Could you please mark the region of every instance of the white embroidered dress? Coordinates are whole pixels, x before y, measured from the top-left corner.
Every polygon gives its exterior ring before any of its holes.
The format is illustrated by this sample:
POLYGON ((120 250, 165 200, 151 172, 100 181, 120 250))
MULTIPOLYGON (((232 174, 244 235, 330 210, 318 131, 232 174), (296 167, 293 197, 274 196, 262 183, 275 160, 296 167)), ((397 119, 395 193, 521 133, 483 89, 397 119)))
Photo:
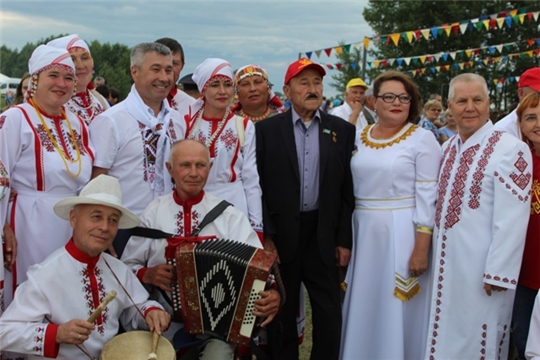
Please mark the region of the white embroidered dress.
MULTIPOLYGON (((0 220, 1 224, 4 224, 6 219, 8 200, 10 192, 10 186, 9 175, 1 159, 0 160, 0 220)), ((0 265, 0 316, 2 315, 4 308, 4 267, 0 265)), ((3 262, 3 246, 0 246, 0 258, 3 262)), ((3 225, 0 231, 0 237, 4 236, 3 235, 3 225)))
POLYGON ((169 107, 167 100, 163 100, 162 110, 156 118, 153 112, 143 101, 133 86, 129 95, 124 101, 96 117, 89 127, 92 142, 98 150, 94 166, 108 169, 108 174, 117 178, 121 184, 123 205, 138 215, 142 213, 146 206, 155 198, 170 192, 172 188, 172 182, 164 163, 168 160, 171 143, 184 138, 185 128, 185 122, 177 111, 169 107))
POLYGON ((426 359, 507 359, 512 306, 521 263, 528 221, 530 214, 530 199, 532 171, 532 162, 530 150, 525 143, 508 134, 495 129, 489 120, 485 125, 474 133, 464 144, 458 134, 444 144, 439 184, 433 241, 433 276, 430 293, 431 298, 426 359), (484 290, 484 283, 507 288, 507 291, 493 291, 489 297, 484 290))
POLYGON ((354 181, 355 209, 353 216, 353 243, 352 256, 346 276, 347 289, 343 309, 343 319, 341 359, 419 359, 422 355, 425 342, 427 322, 427 274, 417 278, 422 291, 406 303, 394 296, 397 279, 409 280, 409 261, 415 244, 416 226, 433 227, 435 211, 436 181, 440 162, 441 150, 431 133, 408 122, 392 139, 378 140, 371 137, 372 125, 362 131, 361 141, 357 140, 358 152, 352 156, 351 167, 354 181))
POLYGON ((98 116, 101 113, 110 108, 108 101, 96 91, 87 89, 86 91, 73 95, 66 105, 67 109, 74 113, 86 122, 87 125, 90 125, 94 118, 98 116))
POLYGON ((26 272, 30 266, 42 261, 53 252, 65 244, 65 240, 71 236, 71 228, 69 223, 53 214, 53 206, 59 201, 70 196, 75 196, 90 179, 94 157, 94 148, 90 145, 88 129, 83 120, 66 110, 65 113, 69 120, 49 117, 43 113, 42 116, 55 141, 52 142, 35 109, 28 102, 8 110, 0 115, 0 157, 3 161, 10 176, 12 189, 16 190, 18 194, 14 201, 9 204, 7 219, 14 231, 18 242, 17 257, 14 272, 5 272, 5 301, 6 307, 11 301, 15 286, 26 280, 26 272), (77 160, 80 152, 80 161, 72 162, 63 158, 67 152, 70 159, 77 160), (72 141, 70 126, 76 141, 72 141))
POLYGON ((45 261, 30 268, 28 274, 28 280, 19 286, 15 299, 0 319, 0 349, 22 354, 28 354, 28 359, 40 359, 44 357, 62 359, 87 359, 86 355, 74 345, 67 344, 57 345, 55 339, 58 326, 74 319, 87 319, 105 298, 110 291, 115 290, 117 294, 116 298, 110 302, 94 323, 95 329, 82 345, 93 357, 98 358, 104 345, 117 334, 120 321, 127 330, 142 328, 147 329, 146 323, 126 294, 125 288, 139 309, 145 316, 151 309, 163 309, 157 302, 148 300, 148 293, 129 269, 120 261, 105 253, 93 258, 83 253, 71 241, 48 257, 45 261), (122 285, 121 287, 112 272, 117 276, 122 285))
POLYGON ((244 128, 244 144, 240 146, 238 132, 237 115, 231 113, 224 124, 221 119, 207 119, 203 117, 199 120, 196 115, 189 126, 186 138, 198 140, 207 145, 210 151, 210 156, 213 164, 204 190, 230 202, 247 216, 253 228, 262 240, 262 196, 256 162, 255 145, 255 130, 254 125, 249 119, 242 119, 240 126, 244 128))
MULTIPOLYGON (((158 229, 168 233, 187 237, 203 219, 209 211, 219 204, 221 200, 212 195, 203 191, 197 196, 184 202, 173 193, 155 199, 147 208, 141 216, 141 226, 158 229)), ((228 239, 248 244, 255 247, 262 248, 261 242, 245 216, 238 210, 230 206, 225 209, 223 213, 201 230, 199 237, 206 238, 228 239)), ((167 240, 132 237, 128 242, 121 259, 129 268, 135 272, 141 281, 145 271, 150 267, 167 263, 166 256, 167 240)), ((158 291, 153 291, 152 296, 157 300, 172 314, 172 309, 158 291)), ((165 335, 170 339, 179 328, 178 324, 173 323, 165 335)))

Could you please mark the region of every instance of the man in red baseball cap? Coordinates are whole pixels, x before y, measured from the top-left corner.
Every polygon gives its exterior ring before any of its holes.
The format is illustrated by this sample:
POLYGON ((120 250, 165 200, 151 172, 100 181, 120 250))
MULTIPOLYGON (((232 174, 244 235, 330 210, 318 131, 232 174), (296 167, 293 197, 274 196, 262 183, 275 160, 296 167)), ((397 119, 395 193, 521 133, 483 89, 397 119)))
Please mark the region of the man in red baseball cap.
MULTIPOLYGON (((521 75, 518 84, 518 96, 520 101, 527 95, 535 91, 540 93, 540 67, 535 67, 527 70, 521 75)), ((517 138, 522 139, 521 132, 516 113, 517 107, 516 109, 496 123, 495 127, 517 137, 517 138)))
POLYGON ((296 323, 296 315, 301 282, 305 285, 311 301, 313 321, 313 343, 311 359, 338 359, 342 325, 339 273, 338 268, 348 265, 352 245, 351 222, 354 200, 350 162, 354 146, 355 126, 337 117, 318 111, 322 101, 324 68, 306 58, 302 58, 289 65, 285 76, 283 92, 291 102, 291 109, 256 124, 256 151, 260 180, 263 193, 263 207, 265 248, 277 250, 281 263, 280 268, 287 299, 281 312, 268 327, 269 348, 273 359, 298 359, 298 337, 296 323))

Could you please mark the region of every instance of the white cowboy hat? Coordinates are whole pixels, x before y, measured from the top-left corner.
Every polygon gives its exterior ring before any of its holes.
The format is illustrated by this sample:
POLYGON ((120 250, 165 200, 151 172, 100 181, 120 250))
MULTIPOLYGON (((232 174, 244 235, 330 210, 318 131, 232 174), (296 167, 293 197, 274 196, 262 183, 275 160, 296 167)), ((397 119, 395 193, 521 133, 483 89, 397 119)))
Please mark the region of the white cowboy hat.
POLYGON ((119 210, 122 214, 118 227, 121 229, 132 228, 138 226, 140 222, 139 217, 122 205, 122 197, 119 183, 117 179, 111 176, 105 175, 100 175, 89 182, 81 191, 79 196, 69 197, 58 202, 54 207, 54 212, 60 217, 66 220, 70 221, 70 212, 76 205, 83 204, 94 204, 108 206, 119 210))

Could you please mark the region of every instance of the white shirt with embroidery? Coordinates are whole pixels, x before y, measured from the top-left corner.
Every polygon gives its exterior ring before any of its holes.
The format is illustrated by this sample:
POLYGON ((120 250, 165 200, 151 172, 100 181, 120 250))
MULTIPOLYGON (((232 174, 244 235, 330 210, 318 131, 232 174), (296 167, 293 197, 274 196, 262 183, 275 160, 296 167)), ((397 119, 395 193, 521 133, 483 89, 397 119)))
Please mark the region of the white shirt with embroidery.
POLYGON ((530 150, 525 143, 506 133, 495 129, 490 120, 464 143, 458 134, 443 145, 443 156, 440 173, 433 242, 431 305, 430 310, 426 359, 456 359, 477 358, 494 359, 507 357, 512 306, 520 269, 530 209, 532 174, 532 162, 530 150), (485 284, 503 287, 508 291, 493 291, 489 297, 484 290, 485 284))

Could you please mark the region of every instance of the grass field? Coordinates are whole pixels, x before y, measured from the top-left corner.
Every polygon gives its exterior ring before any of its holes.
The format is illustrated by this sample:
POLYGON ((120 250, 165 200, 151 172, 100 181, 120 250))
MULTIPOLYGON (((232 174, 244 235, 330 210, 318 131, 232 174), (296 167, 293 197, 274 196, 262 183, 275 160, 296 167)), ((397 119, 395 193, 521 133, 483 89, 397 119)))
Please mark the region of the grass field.
POLYGON ((307 291, 305 295, 306 299, 306 322, 305 329, 304 340, 299 349, 299 360, 309 360, 312 346, 312 332, 311 311, 311 307, 309 302, 309 298, 307 293, 307 291))

